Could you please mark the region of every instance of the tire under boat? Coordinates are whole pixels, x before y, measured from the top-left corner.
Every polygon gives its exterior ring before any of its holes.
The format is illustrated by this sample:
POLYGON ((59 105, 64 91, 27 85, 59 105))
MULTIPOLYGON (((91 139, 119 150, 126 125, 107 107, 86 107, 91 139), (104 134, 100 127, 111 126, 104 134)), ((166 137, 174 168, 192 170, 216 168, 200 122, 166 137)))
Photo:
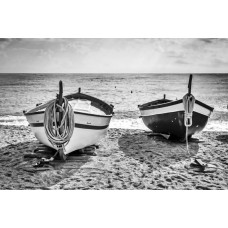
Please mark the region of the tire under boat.
MULTIPOLYGON (((75 126, 73 134, 69 142, 65 148, 65 154, 68 154, 73 151, 95 144, 102 138, 106 135, 111 119, 113 115, 113 106, 108 104, 103 101, 91 96, 84 94, 79 91, 78 93, 72 94, 65 96, 69 102, 72 106, 74 111, 74 116, 75 126)), ((49 141, 45 133, 44 124, 44 117, 45 109, 51 101, 39 106, 29 111, 24 113, 35 136, 39 141, 45 145, 57 149, 49 141)))
MULTIPOLYGON (((141 114, 142 119, 145 125, 151 130, 155 133, 166 134, 170 135, 170 137, 181 140, 185 140, 186 134, 186 128, 184 122, 184 116, 185 112, 183 103, 183 99, 178 100, 174 101, 168 100, 164 98, 164 99, 154 101, 138 106, 141 114)), ((195 100, 194 108, 193 112, 192 121, 192 125, 188 129, 188 139, 194 134, 203 130, 206 125, 211 114, 213 110, 213 108, 197 100, 195 100)))

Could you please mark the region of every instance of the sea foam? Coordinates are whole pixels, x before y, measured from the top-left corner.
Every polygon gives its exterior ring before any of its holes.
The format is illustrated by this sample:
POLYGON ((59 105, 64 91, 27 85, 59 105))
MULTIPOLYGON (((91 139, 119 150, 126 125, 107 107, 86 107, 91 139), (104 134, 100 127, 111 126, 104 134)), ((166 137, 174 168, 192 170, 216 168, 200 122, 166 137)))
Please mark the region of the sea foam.
POLYGON ((13 116, 7 115, 9 116, 0 116, 0 125, 7 125, 22 126, 28 126, 28 123, 25 117, 23 116, 13 116))
MULTIPOLYGON (((141 118, 133 119, 135 118, 130 118, 118 119, 112 118, 112 119, 109 126, 110 128, 129 129, 139 129, 147 131, 150 131, 144 124, 141 118)), ((0 116, 0 125, 22 126, 27 126, 29 125, 26 119, 26 117, 22 116, 0 116)), ((213 120, 209 120, 209 121, 204 129, 204 131, 214 131, 218 132, 227 131, 228 133, 228 123, 227 121, 213 120)))

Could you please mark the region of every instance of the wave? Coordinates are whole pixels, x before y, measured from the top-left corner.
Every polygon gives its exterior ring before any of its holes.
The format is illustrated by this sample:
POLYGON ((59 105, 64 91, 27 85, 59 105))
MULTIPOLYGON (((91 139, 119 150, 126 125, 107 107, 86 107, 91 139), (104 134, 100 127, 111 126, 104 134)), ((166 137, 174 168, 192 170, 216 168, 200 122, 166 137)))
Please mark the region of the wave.
MULTIPOLYGON (((119 119, 113 118, 110 123, 110 128, 129 129, 138 129, 148 131, 150 131, 144 124, 141 118, 136 118, 138 119, 132 118, 127 118, 119 119)), ((27 126, 29 125, 26 119, 26 117, 22 116, 12 116, 8 115, 10 116, 0 116, 0 125, 17 126, 27 126)), ((218 120, 209 120, 208 124, 206 126, 203 131, 211 131, 222 132, 220 131, 228 132, 228 121, 218 120)))
POLYGON ((27 123, 26 117, 22 116, 13 116, 7 115, 9 116, 0 116, 0 125, 7 125, 22 126, 28 126, 28 121, 27 123))
MULTIPOLYGON (((139 119, 113 119, 110 124, 110 128, 114 128, 129 129, 139 129, 147 131, 150 131, 144 124, 142 120, 142 119, 137 118, 139 119)), ((213 121, 209 121, 203 131, 207 131, 224 132, 228 132, 228 122, 226 121, 217 120, 213 121)))

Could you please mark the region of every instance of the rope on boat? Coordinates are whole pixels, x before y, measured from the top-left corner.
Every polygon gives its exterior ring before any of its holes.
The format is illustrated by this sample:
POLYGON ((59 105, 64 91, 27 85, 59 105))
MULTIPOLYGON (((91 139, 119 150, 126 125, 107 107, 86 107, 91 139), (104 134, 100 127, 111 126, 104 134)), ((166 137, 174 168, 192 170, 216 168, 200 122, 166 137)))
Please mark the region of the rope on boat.
POLYGON ((184 122, 186 129, 186 136, 185 134, 186 145, 187 151, 189 154, 190 155, 188 143, 188 128, 192 126, 192 120, 193 112, 195 101, 195 97, 191 94, 186 94, 183 98, 183 103, 185 112, 184 117, 184 122))
POLYGON ((64 152, 65 151, 65 147, 69 142, 74 130, 74 114, 73 109, 66 98, 64 96, 62 106, 59 105, 56 99, 48 105, 45 111, 44 118, 44 124, 45 132, 49 141, 50 141, 52 145, 58 148, 63 148, 64 152), (59 111, 63 112, 62 113, 62 119, 60 123, 58 124, 59 115, 59 111))

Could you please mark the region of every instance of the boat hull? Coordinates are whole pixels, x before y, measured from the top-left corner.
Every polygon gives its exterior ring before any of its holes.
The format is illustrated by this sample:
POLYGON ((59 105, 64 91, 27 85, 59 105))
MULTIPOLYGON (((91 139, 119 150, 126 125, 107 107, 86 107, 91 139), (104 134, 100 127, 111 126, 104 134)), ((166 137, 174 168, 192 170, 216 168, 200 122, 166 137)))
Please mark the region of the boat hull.
MULTIPOLYGON (((183 104, 182 100, 177 100, 179 101, 170 102, 160 105, 156 105, 149 107, 139 107, 141 114, 142 119, 145 125, 151 130, 155 133, 167 134, 174 138, 181 140, 185 140, 186 136, 186 128, 184 122, 184 113, 185 113, 183 104)), ((203 130, 207 123, 210 115, 214 108, 212 108, 202 103, 203 102, 196 101, 194 108, 192 119, 192 126, 188 127, 188 136, 189 138, 194 134, 203 130)))
MULTIPOLYGON (((184 124, 184 111, 180 111, 178 112, 168 113, 164 114, 160 114, 152 116, 142 117, 143 121, 146 126, 155 133, 167 134, 171 136, 172 138, 176 138, 182 140, 184 140, 186 136, 186 128, 184 124)), ((203 115, 195 112, 194 111, 193 116, 192 126, 188 128, 188 137, 190 137, 194 134, 203 130, 203 129, 206 125, 208 121, 208 117, 207 117, 203 115)))
MULTIPOLYGON (((74 115, 75 125, 73 134, 69 142, 65 147, 65 154, 68 154, 73 151, 95 144, 102 138, 106 135, 109 125, 112 116, 104 116, 85 113, 75 112, 74 115)), ((44 125, 44 112, 40 112, 38 113, 34 113, 26 116, 27 120, 28 121, 35 136, 40 142, 47 146, 58 149, 50 143, 46 135, 44 125)))

